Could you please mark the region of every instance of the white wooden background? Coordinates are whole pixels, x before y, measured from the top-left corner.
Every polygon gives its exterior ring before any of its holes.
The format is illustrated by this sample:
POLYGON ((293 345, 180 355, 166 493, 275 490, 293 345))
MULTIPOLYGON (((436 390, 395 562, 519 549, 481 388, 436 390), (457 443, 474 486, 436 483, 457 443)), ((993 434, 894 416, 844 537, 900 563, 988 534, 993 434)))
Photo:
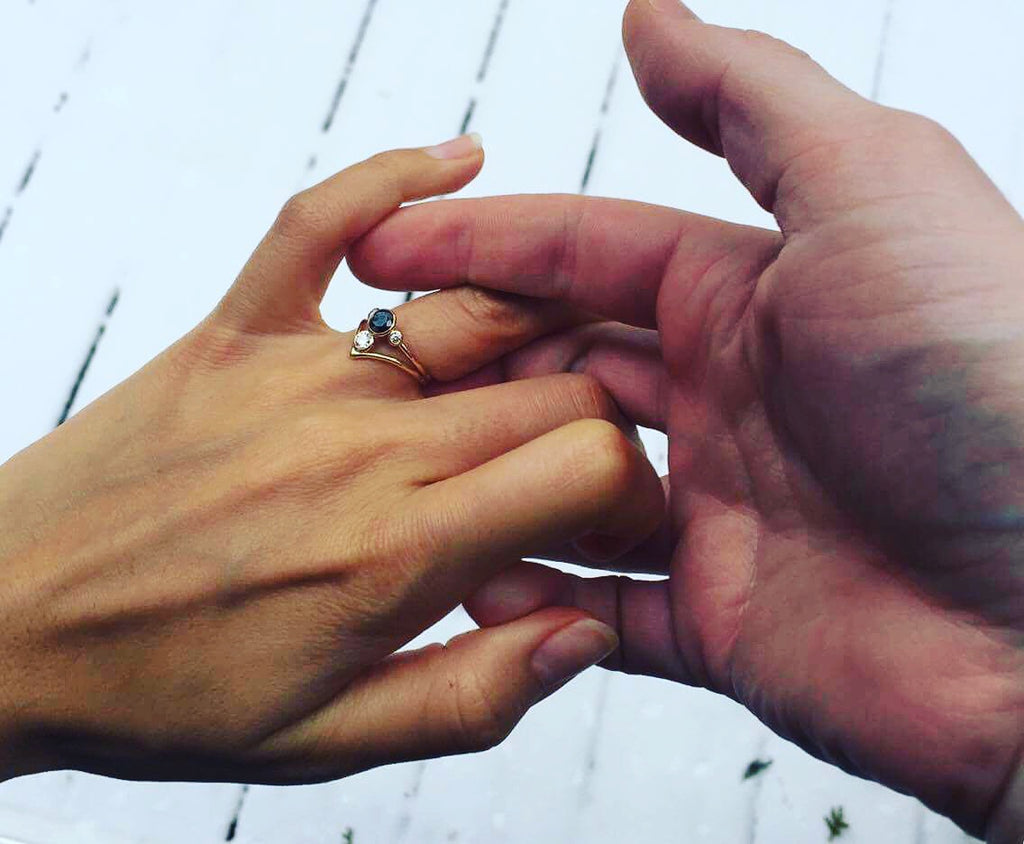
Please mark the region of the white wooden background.
MULTIPOLYGON (((488 167, 467 193, 582 191, 669 204, 744 222, 768 223, 717 160, 682 143, 644 110, 618 41, 622 0, 126 0, 0 0, 0 459, 4 459, 140 366, 201 318, 219 297, 288 194, 384 147, 435 143, 468 128, 484 133, 488 167)), ((229 841, 322 844, 385 842, 820 842, 828 838, 823 815, 841 804, 851 825, 841 842, 965 842, 963 834, 907 798, 840 774, 774 737, 739 707, 704 692, 592 671, 537 708, 503 746, 485 755, 392 767, 328 785, 285 789, 224 785, 130 784, 69 772, 20 779, 0 786, 0 842, 126 844, 229 841), (740 777, 752 758, 773 759, 770 770, 746 782, 740 777)), ((1008 0, 699 0, 696 10, 715 22, 767 30, 808 50, 847 84, 884 102, 928 113, 949 125, 1020 208, 1024 203, 1024 2, 1008 0)), ((343 269, 325 303, 329 321, 347 327, 387 296, 360 288, 343 269)), ((443 638, 468 625, 457 613, 430 635, 443 638)), ((663 460, 664 444, 652 437, 655 458, 663 460)))

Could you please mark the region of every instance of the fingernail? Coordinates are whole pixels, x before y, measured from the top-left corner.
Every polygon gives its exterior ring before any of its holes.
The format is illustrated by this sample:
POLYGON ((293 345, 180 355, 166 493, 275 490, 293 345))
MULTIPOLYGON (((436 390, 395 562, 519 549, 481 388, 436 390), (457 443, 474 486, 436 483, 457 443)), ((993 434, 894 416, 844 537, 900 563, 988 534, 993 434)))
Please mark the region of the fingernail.
POLYGON ((583 671, 603 660, 617 649, 619 642, 617 635, 609 626, 592 619, 587 619, 576 622, 557 632, 544 641, 532 656, 531 667, 548 695, 583 671))
POLYGON ((464 158, 474 154, 482 148, 482 136, 478 133, 463 135, 441 144, 427 148, 424 151, 433 158, 444 160, 450 160, 464 158))

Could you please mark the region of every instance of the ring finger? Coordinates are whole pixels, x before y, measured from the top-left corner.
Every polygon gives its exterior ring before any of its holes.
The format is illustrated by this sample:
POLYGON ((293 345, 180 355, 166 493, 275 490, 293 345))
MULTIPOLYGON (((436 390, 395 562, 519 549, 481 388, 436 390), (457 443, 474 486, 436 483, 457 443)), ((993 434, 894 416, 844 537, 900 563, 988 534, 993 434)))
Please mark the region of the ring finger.
POLYGON ((344 334, 345 341, 353 345, 352 367, 346 369, 346 374, 358 380, 360 392, 407 397, 420 396, 420 385, 415 372, 417 361, 433 381, 444 383, 458 380, 547 334, 588 321, 588 317, 562 303, 463 286, 439 291, 396 308, 390 316, 387 309, 380 309, 375 326, 362 325, 360 331, 344 334), (387 357, 405 366, 390 365, 374 355, 387 357), (395 345, 388 341, 398 331, 395 345))

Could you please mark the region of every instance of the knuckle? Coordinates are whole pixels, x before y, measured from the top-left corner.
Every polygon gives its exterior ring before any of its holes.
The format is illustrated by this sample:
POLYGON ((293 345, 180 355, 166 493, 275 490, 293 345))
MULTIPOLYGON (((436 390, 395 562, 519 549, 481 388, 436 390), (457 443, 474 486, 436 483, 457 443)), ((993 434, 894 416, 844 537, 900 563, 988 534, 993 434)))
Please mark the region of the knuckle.
POLYGON ((521 716, 520 712, 507 703, 501 701, 490 689, 488 685, 477 672, 466 672, 465 670, 449 678, 449 685, 453 687, 453 706, 454 744, 466 752, 478 752, 493 748, 506 739, 521 716))
POLYGON ((532 314, 516 296, 472 286, 464 286, 455 291, 455 298, 462 315, 470 326, 476 327, 490 337, 497 333, 504 336, 520 334, 529 328, 532 314))
POLYGON ((575 373, 567 376, 570 380, 568 394, 569 398, 574 404, 581 418, 601 420, 616 420, 620 415, 619 409, 609 394, 598 379, 591 375, 575 373))
POLYGON ((299 193, 291 197, 284 205, 278 215, 274 225, 275 231, 282 236, 290 238, 304 238, 317 233, 322 229, 326 216, 323 206, 315 194, 315 188, 299 193))
POLYGON ((915 150, 915 154, 920 154, 921 150, 947 149, 960 146, 955 138, 943 125, 928 117, 910 112, 892 110, 888 115, 893 134, 909 149, 915 150))
POLYGON ((637 451, 617 426, 605 420, 592 419, 578 422, 577 443, 580 450, 578 465, 589 467, 589 473, 601 479, 601 488, 608 493, 615 494, 631 487, 634 474, 637 451))
POLYGON ((325 478, 345 478, 350 481, 361 475, 365 469, 378 455, 378 449, 374 448, 374 441, 367 441, 354 426, 346 424, 332 413, 313 410, 295 416, 283 440, 289 444, 288 448, 280 449, 281 437, 275 437, 275 446, 284 463, 284 472, 295 477, 298 482, 318 489, 325 478))
POLYGON ((394 150, 375 154, 358 165, 361 175, 368 178, 379 195, 388 197, 392 204, 400 204, 405 198, 406 192, 403 185, 404 181, 403 176, 407 169, 405 165, 407 150, 394 150))
POLYGON ((759 30, 745 29, 738 32, 739 37, 745 47, 749 49, 782 54, 801 59, 810 61, 811 57, 804 51, 781 39, 759 30))

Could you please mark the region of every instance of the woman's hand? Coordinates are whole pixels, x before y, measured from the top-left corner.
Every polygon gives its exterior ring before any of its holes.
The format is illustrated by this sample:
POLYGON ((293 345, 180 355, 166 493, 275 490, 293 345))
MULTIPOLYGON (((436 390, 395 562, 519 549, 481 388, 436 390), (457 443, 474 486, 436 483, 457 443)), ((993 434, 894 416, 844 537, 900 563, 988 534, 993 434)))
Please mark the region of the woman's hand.
POLYGON ((577 609, 552 609, 420 651, 392 655, 493 575, 528 555, 599 531, 629 545, 654 530, 664 498, 650 465, 619 428, 616 407, 586 375, 562 375, 444 395, 444 385, 575 319, 565 307, 461 287, 417 300, 398 310, 407 341, 441 386, 425 399, 415 379, 386 363, 349 358, 352 336, 329 329, 319 317, 319 301, 348 244, 406 201, 455 190, 471 179, 483 163, 479 148, 465 137, 439 149, 398 151, 375 157, 292 199, 221 304, 200 326, 122 385, 0 469, 0 775, 68 767, 131 778, 299 782, 332 778, 388 762, 485 748, 501 740, 532 703, 615 648, 615 634, 577 609))

